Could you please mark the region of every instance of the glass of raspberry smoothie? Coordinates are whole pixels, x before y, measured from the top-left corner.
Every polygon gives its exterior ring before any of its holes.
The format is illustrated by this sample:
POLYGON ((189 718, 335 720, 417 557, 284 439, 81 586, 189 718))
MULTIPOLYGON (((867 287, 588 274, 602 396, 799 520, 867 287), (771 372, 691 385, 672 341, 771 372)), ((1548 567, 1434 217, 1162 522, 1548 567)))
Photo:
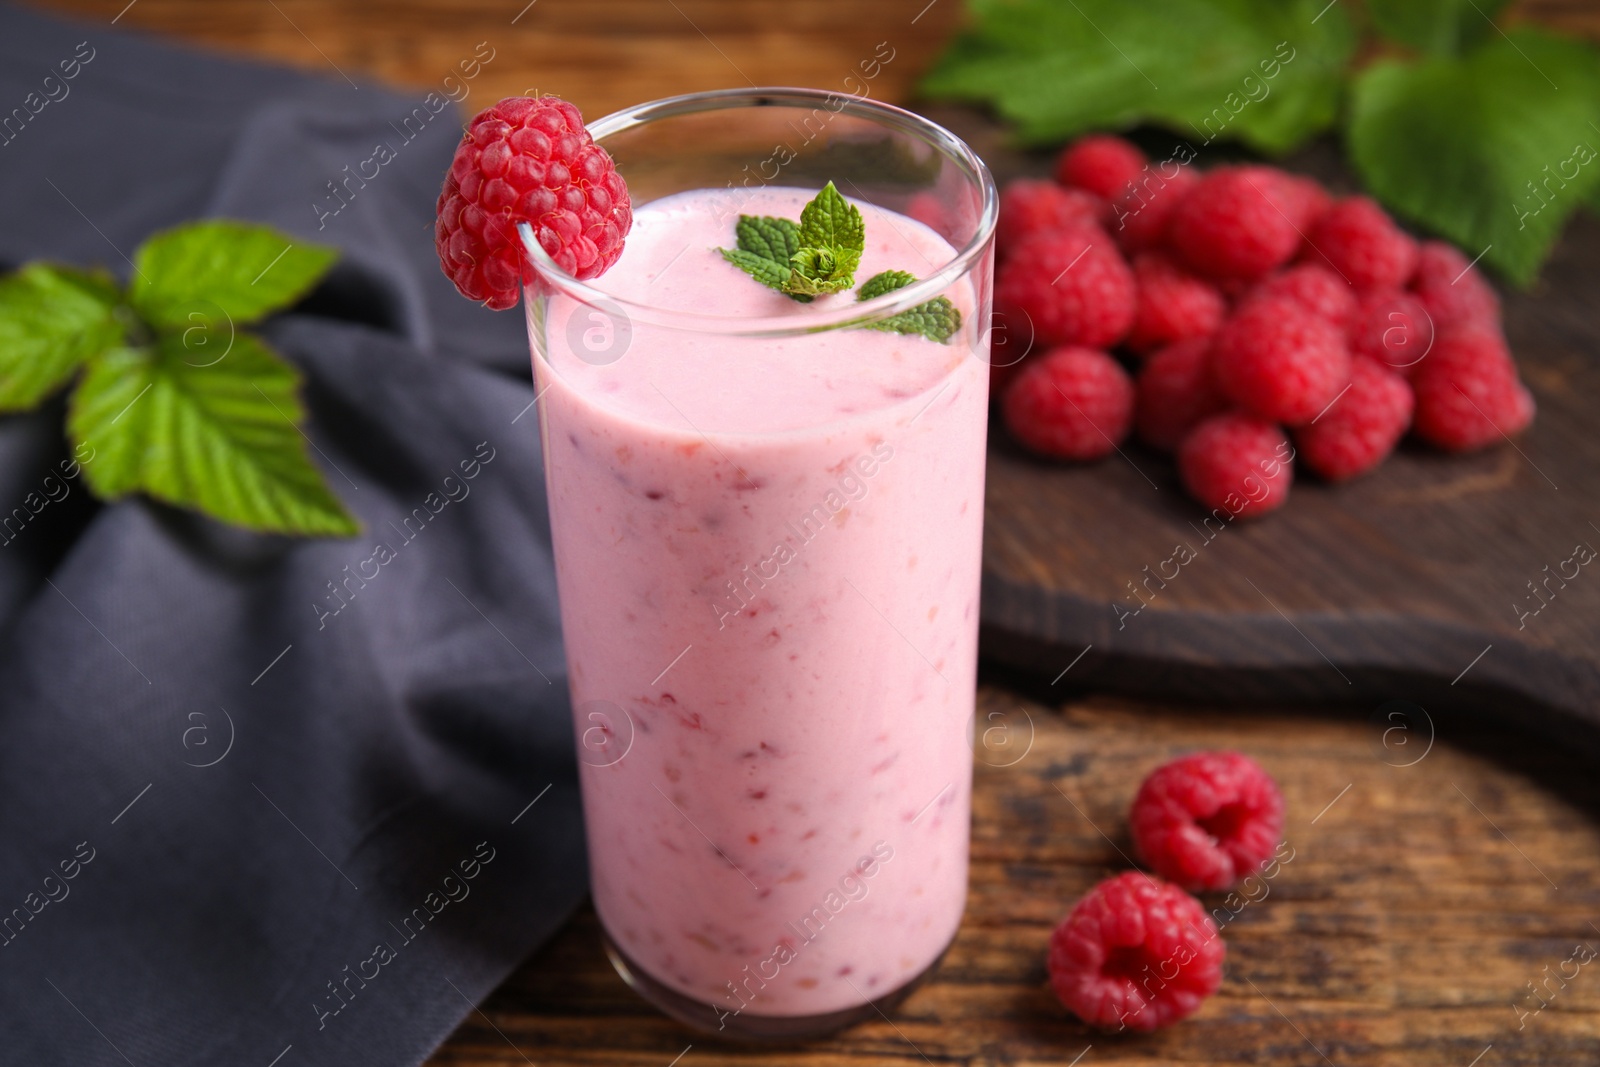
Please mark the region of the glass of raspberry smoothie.
POLYGON ((955 136, 911 113, 849 95, 787 89, 704 93, 647 104, 590 124, 630 187, 635 220, 621 259, 599 279, 582 283, 558 268, 523 229, 539 280, 526 291, 563 624, 577 731, 593 895, 615 967, 647 1000, 689 1024, 736 1037, 800 1038, 836 1030, 888 1007, 934 968, 958 929, 966 895, 985 440, 995 190, 984 164, 955 136), (795 219, 829 182, 860 213, 865 237, 853 288, 801 301, 765 285, 727 259, 741 216, 795 219), (861 284, 890 269, 916 278, 878 297, 861 284), (935 309, 943 329, 920 329, 935 309))

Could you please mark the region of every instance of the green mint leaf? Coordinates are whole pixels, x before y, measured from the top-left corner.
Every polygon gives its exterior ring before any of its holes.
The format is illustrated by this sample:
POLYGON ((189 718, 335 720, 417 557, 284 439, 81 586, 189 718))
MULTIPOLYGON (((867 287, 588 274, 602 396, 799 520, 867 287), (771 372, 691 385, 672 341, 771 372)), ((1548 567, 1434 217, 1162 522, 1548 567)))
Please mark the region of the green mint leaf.
POLYGON ((762 284, 781 291, 785 289, 792 270, 787 261, 780 263, 743 249, 718 249, 726 260, 743 270, 762 284))
POLYGON ((182 225, 150 237, 135 253, 135 271, 130 290, 132 304, 153 326, 185 329, 195 324, 195 315, 210 316, 219 307, 235 327, 246 325, 295 302, 318 282, 337 259, 337 250, 284 234, 265 226, 228 220, 207 220, 182 225))
POLYGON ((1333 124, 1340 110, 1345 70, 1357 41, 1344 4, 1327 5, 1327 0, 1166 0, 1157 7, 1118 0, 968 0, 970 29, 959 35, 921 86, 928 95, 987 103, 1016 125, 1021 140, 1037 144, 1056 143, 1088 130, 1152 123, 1169 127, 1197 148, 1214 139, 1237 139, 1264 153, 1285 153, 1333 124))
POLYGON ((197 361, 178 335, 163 336, 150 348, 115 348, 92 360, 69 404, 68 430, 73 442, 95 448, 95 461, 83 469, 92 489, 102 498, 115 498, 140 490, 162 501, 199 510, 216 518, 254 530, 303 535, 353 535, 360 529, 308 458, 306 443, 296 426, 305 414, 297 396, 298 373, 257 339, 240 332, 223 358, 197 361))
POLYGON ((122 331, 114 312, 121 296, 109 275, 87 273, 35 262, 0 280, 0 411, 29 410, 66 383, 86 360, 122 342, 122 331))
POLYGON ((1492 20, 1498 11, 1505 6, 1507 0, 1367 0, 1365 7, 1379 33, 1390 40, 1413 47, 1431 55, 1458 55, 1470 47, 1495 35, 1497 31, 1492 20))
MULTIPOLYGON (((947 343, 960 329, 962 318, 958 309, 946 297, 940 296, 898 314, 876 322, 866 324, 868 328, 908 335, 920 335, 940 343, 947 343)), ((875 275, 862 285, 857 294, 858 301, 868 300, 902 288, 916 281, 915 276, 903 271, 888 270, 875 275)))
POLYGON ((811 298, 790 291, 789 283, 794 271, 790 258, 799 250, 798 226, 793 221, 775 217, 742 215, 736 226, 737 249, 718 249, 726 260, 743 270, 762 284, 790 295, 802 302, 809 302, 811 298))
POLYGON ((1522 27, 1488 41, 1462 59, 1436 58, 1414 64, 1380 60, 1355 78, 1347 142, 1352 160, 1369 190, 1397 213, 1453 240, 1471 257, 1484 252, 1484 261, 1521 286, 1531 281, 1572 211, 1592 196, 1600 182, 1600 132, 1590 122, 1600 123, 1600 56, 1587 44, 1522 27))
POLYGON ((786 266, 800 246, 799 227, 791 220, 767 216, 741 216, 736 226, 737 248, 786 266))
POLYGON ((798 233, 800 248, 791 259, 805 283, 819 287, 819 292, 834 292, 847 289, 854 284, 853 276, 864 250, 864 221, 859 210, 839 193, 833 182, 829 181, 819 193, 802 208, 798 233))
POLYGON ((862 284, 857 295, 858 301, 865 301, 906 286, 916 281, 915 276, 905 271, 887 270, 875 275, 862 284))

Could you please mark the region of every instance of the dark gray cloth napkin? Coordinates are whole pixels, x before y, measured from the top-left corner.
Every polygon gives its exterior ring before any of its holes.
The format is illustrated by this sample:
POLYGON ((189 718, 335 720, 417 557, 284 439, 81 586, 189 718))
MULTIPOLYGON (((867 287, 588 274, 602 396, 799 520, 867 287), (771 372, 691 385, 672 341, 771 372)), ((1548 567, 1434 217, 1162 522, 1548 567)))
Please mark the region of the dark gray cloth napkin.
MULTIPOLYGON (((462 119, 426 97, 220 59, 95 25, 0 7, 0 268, 37 258, 104 264, 124 278, 135 246, 152 231, 203 215, 256 219, 343 249, 341 266, 305 303, 266 326, 267 340, 305 372, 313 455, 366 530, 358 539, 305 541, 252 535, 140 499, 97 505, 67 459, 59 401, 32 415, 0 417, 0 519, 25 511, 0 537, 0 1064, 32 1067, 416 1064, 582 899, 585 867, 537 430, 521 316, 486 312, 457 297, 434 263, 430 216, 462 119), (382 145, 393 155, 372 178, 331 191, 382 145)), ((459 71, 440 71, 442 98, 472 87, 459 71)))

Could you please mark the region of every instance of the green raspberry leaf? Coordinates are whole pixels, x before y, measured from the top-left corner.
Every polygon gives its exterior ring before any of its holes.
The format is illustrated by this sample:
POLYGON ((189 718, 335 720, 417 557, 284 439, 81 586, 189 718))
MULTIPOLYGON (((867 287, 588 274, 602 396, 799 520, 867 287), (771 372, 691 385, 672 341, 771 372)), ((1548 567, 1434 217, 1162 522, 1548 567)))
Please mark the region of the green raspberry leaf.
MULTIPOLYGON (((962 318, 958 309, 946 297, 940 296, 898 314, 876 322, 866 324, 868 328, 908 335, 920 335, 940 343, 947 343, 960 329, 962 318)), ((862 285, 857 294, 858 301, 868 300, 902 288, 918 280, 913 275, 905 271, 888 270, 875 275, 862 285)))
POLYGON ((113 499, 140 490, 169 503, 194 508, 221 520, 259 531, 311 535, 354 535, 360 529, 308 458, 306 444, 296 426, 305 414, 297 396, 298 372, 258 340, 240 332, 223 358, 198 364, 178 335, 162 336, 152 348, 116 348, 92 360, 69 406, 68 431, 74 443, 93 446, 96 461, 83 469, 97 495, 113 499))
POLYGON ((1106 0, 968 0, 970 29, 959 35, 921 85, 929 96, 985 102, 1017 126, 1018 137, 1031 144, 1055 144, 1089 130, 1160 123, 1200 146, 1218 138, 1237 139, 1262 152, 1277 154, 1289 151, 1333 124, 1339 113, 1345 72, 1357 39, 1344 5, 1320 0, 1165 0, 1158 5, 1106 0))
POLYGON ((218 307, 235 327, 245 325, 294 303, 317 283, 337 259, 337 250, 283 234, 267 226, 227 220, 207 220, 181 225, 148 238, 135 254, 135 272, 130 293, 133 305, 154 327, 183 328, 194 326, 197 316, 211 318, 218 307))
POLYGON ((1366 9, 1379 33, 1390 40, 1416 48, 1427 54, 1444 56, 1459 55, 1468 48, 1493 36, 1497 32, 1492 20, 1507 0, 1366 0, 1366 9))
POLYGON ((110 275, 86 273, 35 262, 0 280, 0 411, 18 411, 32 408, 65 384, 86 360, 122 342, 122 330, 115 313, 121 295, 110 275))
POLYGON ((1469 257, 1478 255, 1520 286, 1531 282, 1571 212, 1592 196, 1600 182, 1600 130, 1590 123, 1600 123, 1600 58, 1588 44, 1521 27, 1487 42, 1462 59, 1436 58, 1414 64, 1380 60, 1355 77, 1348 137, 1350 155, 1368 188, 1394 211, 1458 243, 1469 257))
POLYGON ((894 270, 887 270, 875 275, 862 284, 857 296, 858 301, 865 301, 906 286, 916 281, 915 276, 907 272, 894 270))

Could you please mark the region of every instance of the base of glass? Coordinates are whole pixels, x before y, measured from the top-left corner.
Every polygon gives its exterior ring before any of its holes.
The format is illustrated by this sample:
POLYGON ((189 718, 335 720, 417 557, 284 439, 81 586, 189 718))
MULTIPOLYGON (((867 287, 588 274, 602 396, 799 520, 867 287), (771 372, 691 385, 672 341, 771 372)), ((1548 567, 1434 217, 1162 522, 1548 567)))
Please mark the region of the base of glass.
POLYGON ((801 1016, 760 1015, 745 1011, 735 1014, 690 997, 661 983, 628 958, 602 927, 602 938, 605 952, 619 975, 637 994, 667 1015, 701 1032, 731 1040, 776 1042, 809 1040, 829 1035, 871 1018, 884 1017, 927 980, 939 966, 950 947, 949 942, 923 971, 893 991, 858 1006, 825 1013, 801 1016))

